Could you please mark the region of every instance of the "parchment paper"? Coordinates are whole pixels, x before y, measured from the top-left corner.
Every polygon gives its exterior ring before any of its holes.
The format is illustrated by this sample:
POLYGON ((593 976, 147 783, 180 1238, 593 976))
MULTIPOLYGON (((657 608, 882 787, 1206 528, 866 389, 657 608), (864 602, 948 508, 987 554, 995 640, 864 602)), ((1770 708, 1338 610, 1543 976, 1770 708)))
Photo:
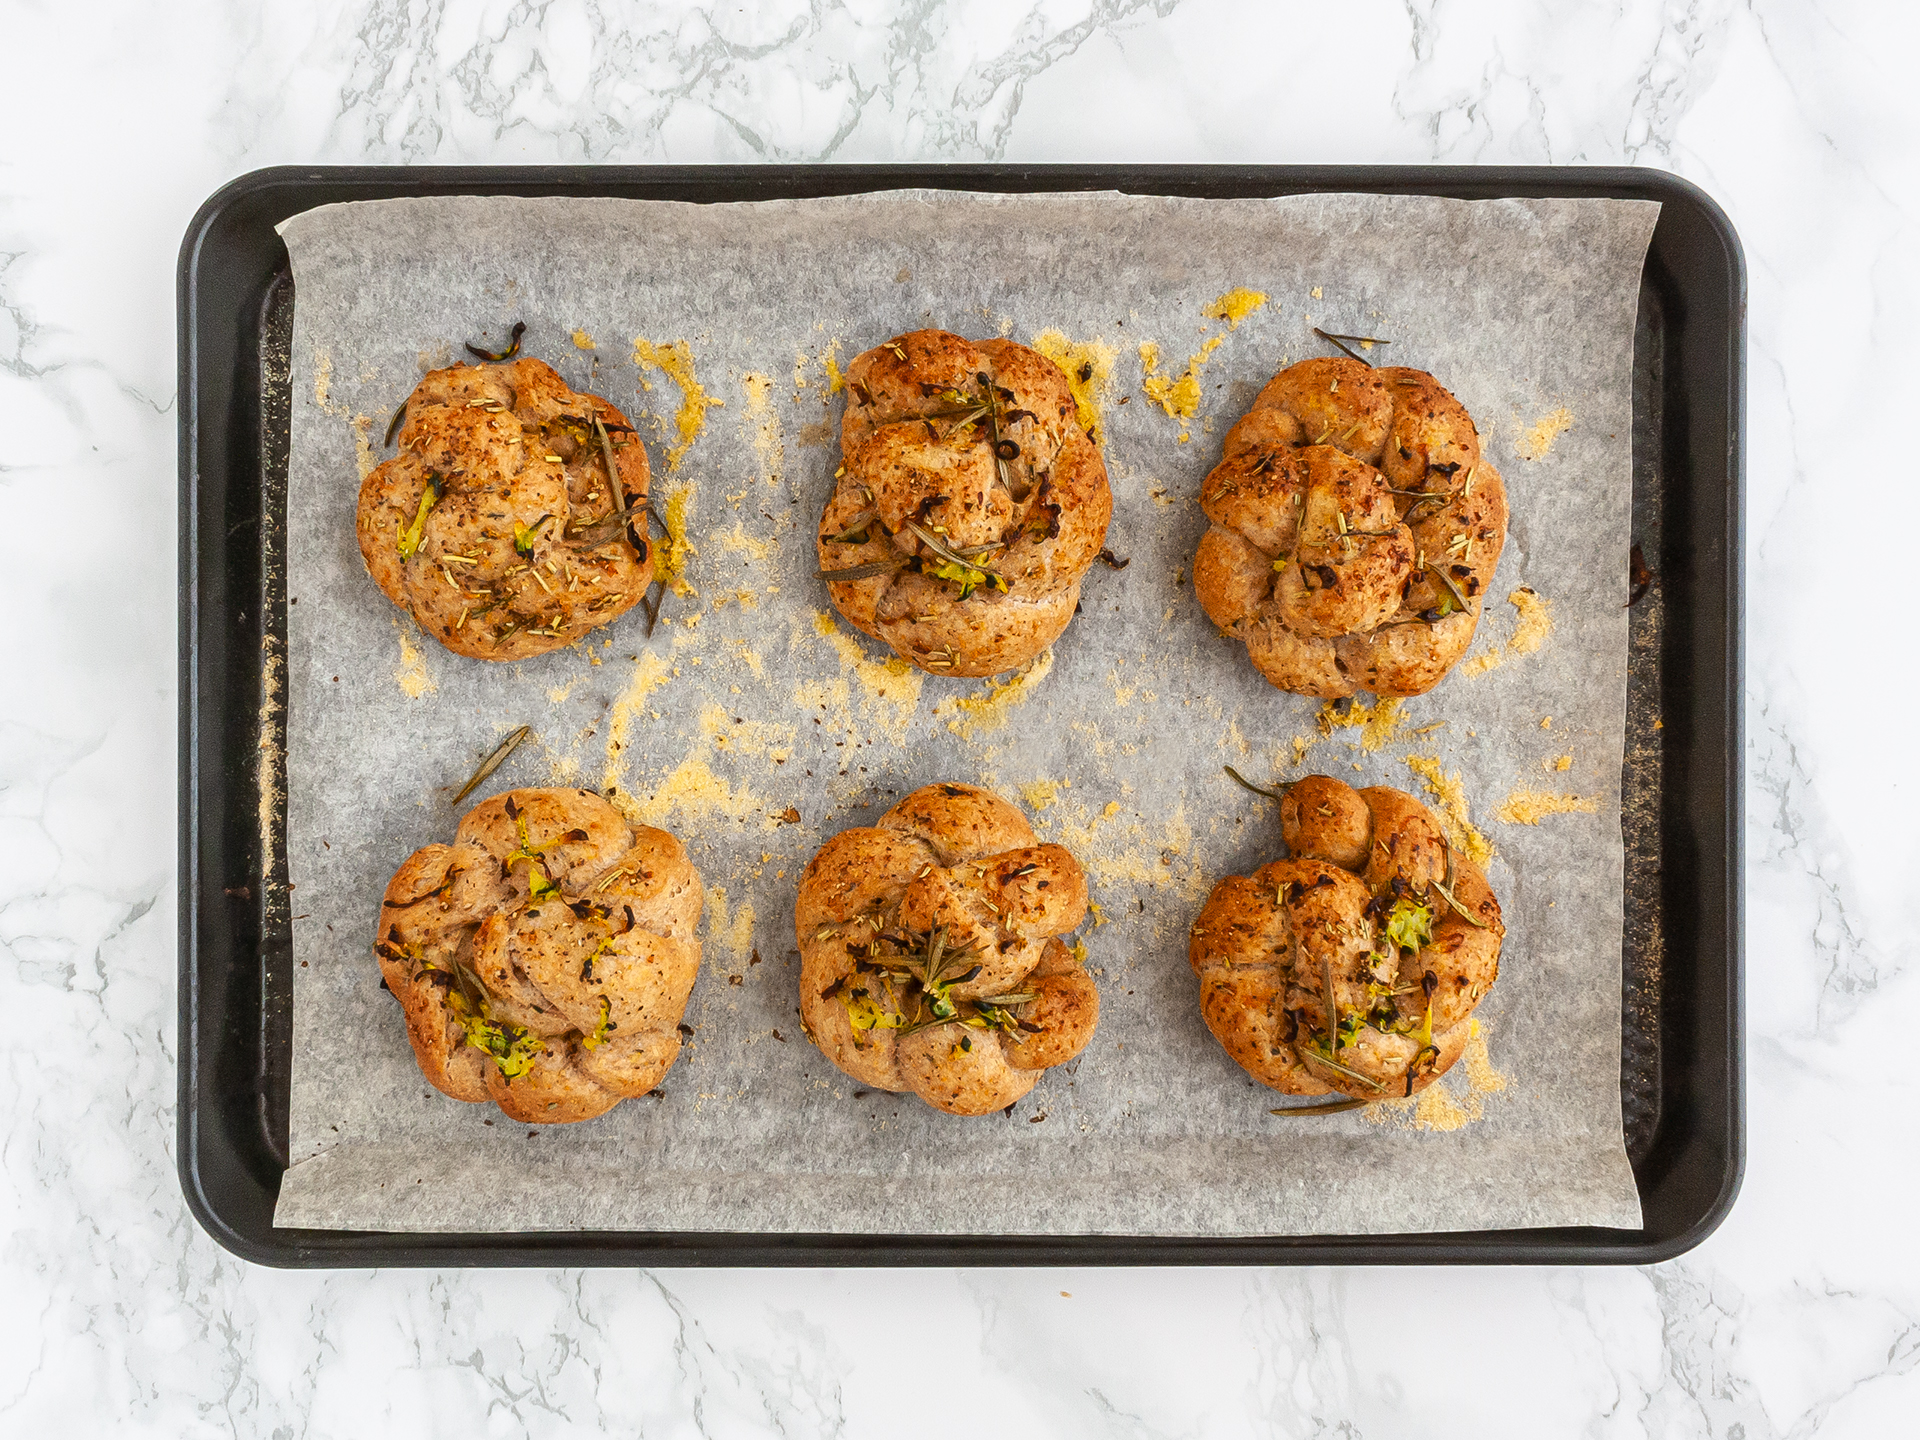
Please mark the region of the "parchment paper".
POLYGON ((296 962, 292 1148, 277 1224, 398 1230, 642 1229, 1239 1235, 1640 1224, 1619 1102, 1621 863, 1618 792, 1624 706, 1632 336, 1638 278, 1657 206, 1606 200, 1491 201, 1337 195, 1241 201, 901 192, 840 199, 702 207, 654 202, 448 198, 328 206, 283 225, 295 272, 287 812, 296 962), (685 1018, 695 1034, 660 1092, 587 1124, 533 1130, 425 1085, 369 950, 384 881, 412 849, 452 837, 451 794, 504 733, 525 722, 538 732, 474 798, 517 784, 611 786, 628 812, 679 834, 708 885, 703 968, 685 1018), (1431 369, 1468 406, 1511 493, 1513 527, 1473 653, 1505 658, 1363 725, 1319 727, 1320 703, 1274 691, 1205 619, 1187 577, 1203 521, 1195 497, 1227 427, 1282 362, 1328 352, 1311 325, 1391 340, 1372 358, 1431 369), (1112 376, 1097 398, 1116 503, 1109 544, 1131 566, 1089 574, 1080 617, 1016 688, 901 674, 878 646, 829 621, 810 537, 839 458, 830 362, 922 324, 1028 342, 1045 329, 1113 348, 1112 376), (1458 780, 1509 925, 1501 967, 1467 1060, 1423 1098, 1320 1119, 1289 1118, 1225 1056, 1201 1022, 1185 937, 1212 884, 1278 854, 1277 808, 1228 781, 1223 761, 1262 783, 1315 771, 1429 794, 1409 755, 1458 780), (798 873, 828 833, 870 820, 910 788, 944 778, 994 785, 1083 861, 1102 915, 1082 932, 1103 999, 1096 1038, 1005 1116, 949 1118, 911 1098, 858 1090, 799 1033, 791 905, 798 873), (422 637, 367 577, 353 539, 357 482, 420 372, 520 319, 528 352, 630 412, 650 447, 657 506, 683 486, 695 596, 670 597, 651 641, 639 610, 575 648, 509 666, 456 658, 422 637), (688 343, 705 425, 676 465, 683 387, 635 357, 635 339, 688 343), (1142 391, 1144 341, 1169 379, 1213 339, 1192 419, 1172 418, 1142 391), (1552 635, 1531 654, 1511 650, 1520 586, 1551 603, 1552 635), (1517 788, 1592 804, 1530 825, 1495 818, 1517 788), (1237 325, 1203 312, 1236 286, 1269 296, 1237 325))

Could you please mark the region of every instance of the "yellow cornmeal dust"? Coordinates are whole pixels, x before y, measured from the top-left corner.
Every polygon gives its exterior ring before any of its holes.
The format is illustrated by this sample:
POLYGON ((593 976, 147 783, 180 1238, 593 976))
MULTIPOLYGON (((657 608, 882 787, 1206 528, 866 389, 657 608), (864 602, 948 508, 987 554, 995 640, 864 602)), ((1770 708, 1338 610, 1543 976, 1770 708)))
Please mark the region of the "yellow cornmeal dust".
POLYGON ((1202 311, 1209 318, 1225 320, 1231 328, 1236 328, 1243 319, 1266 304, 1269 298, 1266 293, 1243 287, 1237 287, 1218 297, 1202 311))
POLYGON ((1031 698, 1036 688, 1050 672, 1055 659, 1050 646, 1003 685, 989 680, 987 691, 973 695, 952 697, 936 708, 935 714, 953 716, 946 722, 950 731, 969 739, 998 730, 1007 723, 1013 711, 1031 698))
POLYGON ((746 395, 746 413, 743 423, 759 463, 762 476, 770 483, 779 483, 784 466, 784 443, 779 420, 769 403, 774 381, 768 375, 750 372, 742 375, 742 385, 746 395))
POLYGON ((685 484, 674 489, 668 497, 663 522, 667 535, 664 543, 655 547, 655 577, 676 595, 684 597, 698 593, 684 577, 687 559, 698 552, 687 539, 687 513, 691 500, 692 484, 685 484))
POLYGON ((673 423, 679 441, 669 447, 666 470, 673 472, 705 428, 708 408, 722 406, 725 402, 709 396, 696 377, 691 347, 685 339, 658 344, 642 338, 634 340, 634 361, 642 370, 642 388, 652 388, 644 375, 649 367, 659 370, 681 390, 682 400, 673 423))
POLYGON ((743 785, 737 789, 713 774, 703 755, 696 753, 683 760, 653 791, 649 799, 636 803, 630 794, 614 797, 631 819, 666 828, 666 822, 675 817, 718 815, 737 822, 749 815, 765 815, 766 805, 743 785))
POLYGON ((823 366, 827 379, 827 392, 830 396, 844 390, 845 380, 838 363, 838 354, 841 342, 837 338, 829 342, 821 357, 823 366))
POLYGON ((1545 459, 1550 453, 1558 437, 1572 426, 1574 418, 1570 410, 1560 407, 1544 416, 1531 427, 1523 427, 1516 420, 1516 450, 1523 460, 1534 461, 1545 459))
POLYGON ((841 630, 829 613, 815 612, 814 631, 832 647, 844 673, 851 674, 863 690, 863 706, 897 742, 903 742, 925 680, 922 673, 895 655, 883 661, 872 659, 857 639, 841 630))
POLYGON ((644 713, 646 698, 672 678, 672 668, 665 658, 649 650, 637 657, 627 690, 609 711, 604 769, 600 788, 624 790, 627 782, 626 754, 631 744, 634 722, 644 713))
POLYGON ((706 888, 707 911, 707 939, 738 962, 747 960, 752 949, 753 928, 756 915, 752 903, 742 902, 736 909, 729 906, 729 898, 723 886, 715 885, 706 888))
POLYGON ((1503 649, 1494 649, 1466 661, 1459 666, 1461 676, 1473 677, 1498 668, 1510 658, 1532 653, 1540 649, 1552 633, 1553 627, 1550 600, 1528 587, 1521 587, 1509 593, 1508 600, 1517 610, 1516 629, 1503 649))
POLYGON ((1424 781, 1424 788, 1438 800, 1439 817, 1450 843, 1461 849, 1477 864, 1485 866, 1494 854, 1493 847, 1469 820, 1463 782, 1458 772, 1444 774, 1436 757, 1407 756, 1404 763, 1424 781))
POLYGON ((1102 399, 1107 391, 1118 353, 1116 347, 1098 341, 1074 342, 1057 329, 1046 329, 1032 337, 1032 348, 1053 361, 1065 375, 1075 402, 1078 422, 1096 443, 1101 439, 1102 399))
POLYGON ((1343 714, 1333 701, 1324 702, 1317 718, 1322 733, 1329 736, 1335 728, 1361 727, 1360 749, 1368 753, 1376 752, 1390 741, 1406 722, 1402 699, 1389 697, 1371 706, 1352 701, 1343 714))
MULTIPOLYGON (((1188 360, 1184 371, 1177 376, 1159 373, 1160 347, 1152 342, 1141 342, 1139 349, 1143 370, 1142 390, 1149 398, 1159 404, 1170 418, 1191 420, 1197 412, 1202 395, 1198 372, 1212 354, 1225 340, 1224 334, 1208 338, 1188 360)), ((1190 431, 1183 426, 1179 439, 1184 442, 1190 439, 1190 431)))
POLYGON ((1511 792, 1495 817, 1508 824, 1538 825, 1545 816, 1573 813, 1596 813, 1599 803, 1598 798, 1535 790, 1527 787, 1519 787, 1511 792))
POLYGON ((594 340, 584 329, 577 329, 572 332, 571 339, 574 346, 583 351, 591 351, 596 348, 594 340))
POLYGON ((1038 780, 1018 786, 1020 791, 1030 808, 1037 812, 1043 811, 1058 801, 1061 783, 1049 780, 1038 780))
POLYGON ((330 351, 316 346, 314 354, 314 397, 316 405, 323 411, 329 410, 330 383, 333 371, 333 363, 330 351))
POLYGON ((364 481, 377 465, 378 461, 371 437, 374 422, 367 415, 355 415, 349 423, 353 433, 356 453, 356 461, 360 477, 364 481))
POLYGON ((1469 1018, 1468 1038, 1459 1062, 1446 1075, 1414 1097, 1379 1101, 1364 1107, 1360 1116, 1371 1123, 1405 1129, 1449 1132, 1484 1118, 1486 1097, 1509 1089, 1509 1079, 1492 1065, 1484 1027, 1477 1016, 1469 1018))
POLYGON ((412 700, 437 690, 437 685, 425 666, 424 657, 407 632, 396 619, 395 628, 399 643, 400 659, 393 676, 404 693, 412 700))
MULTIPOLYGON (((1184 370, 1178 374, 1160 372, 1161 351, 1155 342, 1142 342, 1139 347, 1143 373, 1142 388, 1148 398, 1158 403, 1169 417, 1185 421, 1196 416, 1202 396, 1199 372, 1226 337, 1221 334, 1209 337, 1187 361, 1184 370)), ((1225 320, 1231 331, 1248 314, 1265 304, 1267 297, 1264 293, 1237 287, 1216 298, 1203 312, 1211 318, 1225 320)), ((1190 431, 1183 426, 1179 439, 1183 444, 1191 439, 1190 431)))

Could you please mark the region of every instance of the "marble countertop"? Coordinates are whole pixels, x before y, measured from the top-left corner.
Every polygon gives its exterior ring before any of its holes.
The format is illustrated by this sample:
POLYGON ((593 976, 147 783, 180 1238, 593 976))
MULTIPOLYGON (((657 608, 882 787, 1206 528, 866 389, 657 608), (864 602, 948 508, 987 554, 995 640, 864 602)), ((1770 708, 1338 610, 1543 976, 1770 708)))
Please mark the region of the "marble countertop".
POLYGON ((1170 1436, 1784 1436, 1905 1433, 1920 1393, 1920 1253, 1906 1219, 1916 1069, 1901 1029, 1920 974, 1904 905, 1920 874, 1919 831, 1878 831, 1903 783, 1887 764, 1920 695, 1912 641, 1832 625, 1821 608, 1836 583, 1862 591, 1848 614, 1904 616, 1905 451, 1882 455, 1854 419, 1902 420, 1861 387, 1916 334, 1916 137, 1897 63, 1920 38, 1920 10, 1867 0, 1276 4, 1199 0, 1071 0, 1034 4, 769 0, 758 6, 366 0, 258 7, 0 4, 10 57, 0 189, 0 467, 15 678, 0 701, 0 983, 7 1026, 0 1432, 158 1435, 548 1434, 1170 1436), (175 246, 199 202, 228 179, 265 164, 983 159, 1634 164, 1671 168, 1716 196, 1744 237, 1751 274, 1747 823, 1750 1156, 1743 1195, 1722 1229, 1681 1260, 1645 1269, 274 1273, 228 1256, 188 1216, 175 1177, 175 246))

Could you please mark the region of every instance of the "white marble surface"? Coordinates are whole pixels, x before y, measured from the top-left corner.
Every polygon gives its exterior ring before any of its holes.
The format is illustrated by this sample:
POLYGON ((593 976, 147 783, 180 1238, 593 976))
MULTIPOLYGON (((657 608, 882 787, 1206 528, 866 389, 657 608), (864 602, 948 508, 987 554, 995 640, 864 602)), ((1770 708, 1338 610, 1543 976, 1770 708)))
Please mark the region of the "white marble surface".
POLYGON ((1920 1256, 1910 1223, 1916 1063, 1904 1040, 1920 974, 1905 904, 1920 875, 1914 830, 1879 828, 1912 780, 1893 762, 1920 693, 1905 626, 1834 629, 1823 607, 1848 587, 1847 616, 1907 616, 1908 491, 1899 364, 1920 323, 1913 191, 1920 155, 1902 63, 1920 40, 1920 12, 1895 0, 1354 1, 1336 5, 1179 0, 608 6, 567 1, 72 6, 0 0, 9 81, 0 94, 0 462, 10 674, 0 705, 0 1012, 6 1014, 0 1433, 191 1435, 538 1434, 1177 1436, 1904 1435, 1920 1394, 1920 1256), (228 1257, 187 1217, 174 1176, 174 252, 199 200, 235 174, 278 162, 770 161, 826 158, 1636 163, 1674 168, 1718 197, 1744 235, 1752 278, 1748 822, 1750 1158, 1744 1195, 1723 1229, 1686 1258, 1650 1270, 272 1273, 228 1257))

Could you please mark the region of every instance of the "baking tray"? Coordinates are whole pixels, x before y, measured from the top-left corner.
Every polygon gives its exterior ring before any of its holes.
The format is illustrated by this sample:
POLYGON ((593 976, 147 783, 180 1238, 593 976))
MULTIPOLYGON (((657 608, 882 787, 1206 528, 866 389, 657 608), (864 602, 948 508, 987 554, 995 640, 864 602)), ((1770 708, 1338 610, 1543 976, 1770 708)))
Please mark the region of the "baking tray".
POLYGON ((515 1265, 1649 1263, 1685 1252, 1713 1230, 1733 1205, 1744 1166, 1742 830, 1742 653, 1746 276, 1740 243, 1722 210, 1699 189, 1667 173, 1629 168, 891 165, 767 167, 274 168, 240 177, 209 198, 185 233, 177 274, 180 420, 180 932, 178 1166, 189 1209, 214 1238, 241 1257, 276 1266, 515 1265), (268 682, 286 647, 285 518, 293 286, 277 222, 335 201, 452 194, 603 196, 709 202, 825 196, 913 187, 1010 192, 1104 190, 1204 198, 1368 191, 1461 197, 1621 197, 1661 202, 1643 278, 1634 352, 1633 536, 1656 578, 1630 616, 1628 717, 1621 807, 1626 856, 1621 1085, 1627 1145, 1643 1208, 1643 1227, 1306 1237, 933 1236, 671 1232, 403 1233, 274 1229, 271 1218, 287 1159, 291 1016, 291 917, 283 844, 266 845, 259 805, 261 767, 284 765, 284 718, 268 682))

